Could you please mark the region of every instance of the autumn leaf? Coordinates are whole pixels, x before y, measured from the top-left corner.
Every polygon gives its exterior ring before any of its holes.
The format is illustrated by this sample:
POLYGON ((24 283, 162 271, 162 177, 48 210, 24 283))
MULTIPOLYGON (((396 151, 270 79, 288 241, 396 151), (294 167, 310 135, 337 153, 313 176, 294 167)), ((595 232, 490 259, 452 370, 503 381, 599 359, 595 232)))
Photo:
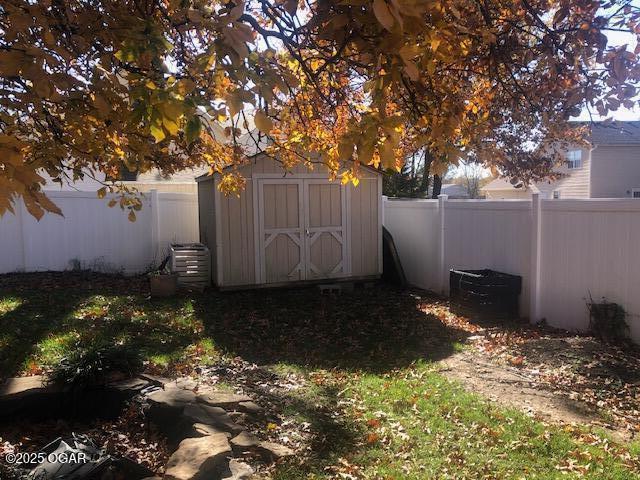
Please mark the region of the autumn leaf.
POLYGON ((380 23, 386 30, 391 31, 393 27, 394 22, 394 18, 388 6, 384 0, 373 0, 373 10, 377 19, 380 23))
POLYGON ((187 123, 185 129, 185 134, 187 141, 189 144, 195 141, 199 137, 202 126, 200 119, 196 114, 187 123))
POLYGON ((264 134, 268 134, 273 128, 273 121, 261 110, 257 110, 254 119, 256 127, 264 134))

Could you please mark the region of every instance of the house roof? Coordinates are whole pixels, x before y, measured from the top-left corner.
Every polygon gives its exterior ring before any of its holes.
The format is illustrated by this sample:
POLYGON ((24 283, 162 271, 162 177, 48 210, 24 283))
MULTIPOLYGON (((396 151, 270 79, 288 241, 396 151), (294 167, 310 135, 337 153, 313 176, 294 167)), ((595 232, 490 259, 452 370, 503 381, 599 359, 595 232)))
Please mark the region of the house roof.
POLYGON ((589 140, 592 145, 605 145, 609 146, 624 145, 636 145, 640 144, 640 121, 617 121, 603 122, 573 122, 577 125, 585 125, 589 127, 590 131, 590 136, 589 140))
POLYGON ((516 190, 521 191, 530 190, 537 193, 537 187, 534 185, 527 187, 521 186, 517 188, 506 178, 500 177, 493 179, 493 180, 482 187, 481 190, 486 191, 493 191, 516 190))
POLYGON ((443 184, 441 187, 441 194, 445 194, 451 197, 469 197, 468 193, 466 189, 463 185, 452 183, 448 184, 443 184))

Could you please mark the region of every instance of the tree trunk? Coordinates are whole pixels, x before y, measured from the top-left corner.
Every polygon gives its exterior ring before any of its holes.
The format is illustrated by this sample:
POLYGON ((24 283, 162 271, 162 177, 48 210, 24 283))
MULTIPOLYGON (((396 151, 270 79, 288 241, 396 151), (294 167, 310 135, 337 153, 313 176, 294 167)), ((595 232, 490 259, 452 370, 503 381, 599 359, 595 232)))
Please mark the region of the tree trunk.
POLYGON ((442 183, 442 179, 440 175, 435 174, 434 173, 432 199, 437 199, 441 192, 442 183))
POLYGON ((430 166, 432 162, 432 157, 428 150, 425 147, 424 154, 424 158, 423 171, 420 186, 420 192, 424 197, 428 197, 428 192, 430 176, 430 166))

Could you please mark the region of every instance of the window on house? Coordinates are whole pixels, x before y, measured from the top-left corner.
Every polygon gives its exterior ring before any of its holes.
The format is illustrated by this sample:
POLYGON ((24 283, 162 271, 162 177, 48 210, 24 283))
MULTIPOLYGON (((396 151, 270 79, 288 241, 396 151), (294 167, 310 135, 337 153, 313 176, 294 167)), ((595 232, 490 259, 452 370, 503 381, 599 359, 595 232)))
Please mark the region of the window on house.
POLYGON ((631 194, 632 198, 636 198, 640 199, 640 188, 635 188, 637 189, 632 189, 631 194))
POLYGON ((559 190, 555 190, 554 192, 553 190, 553 199, 559 199, 560 197, 560 192, 559 190))
POLYGON ((570 169, 576 169, 582 167, 582 150, 578 149, 574 149, 567 152, 567 167, 570 169))

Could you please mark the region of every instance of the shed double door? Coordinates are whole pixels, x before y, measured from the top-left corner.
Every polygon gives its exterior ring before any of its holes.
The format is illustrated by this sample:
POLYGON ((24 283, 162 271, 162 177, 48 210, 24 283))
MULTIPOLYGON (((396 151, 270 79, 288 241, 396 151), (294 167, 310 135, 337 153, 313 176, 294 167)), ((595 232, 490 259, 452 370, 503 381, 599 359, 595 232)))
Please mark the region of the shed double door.
POLYGON ((324 179, 280 179, 260 179, 257 183, 257 196, 259 240, 257 246, 257 251, 260 283, 277 283, 340 277, 348 274, 347 257, 346 190, 344 186, 324 179))

